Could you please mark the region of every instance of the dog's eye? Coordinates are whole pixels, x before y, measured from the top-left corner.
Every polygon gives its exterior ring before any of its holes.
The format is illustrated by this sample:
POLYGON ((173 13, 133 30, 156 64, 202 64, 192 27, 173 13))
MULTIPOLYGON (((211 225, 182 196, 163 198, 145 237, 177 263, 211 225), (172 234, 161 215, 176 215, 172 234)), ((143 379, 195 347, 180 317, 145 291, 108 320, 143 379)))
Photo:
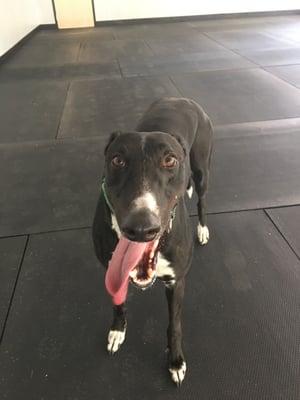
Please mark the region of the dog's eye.
POLYGON ((125 160, 119 155, 115 155, 117 156, 114 156, 111 162, 112 165, 116 167, 121 168, 125 166, 126 164, 125 160))
POLYGON ((166 155, 162 161, 162 167, 164 168, 171 169, 175 167, 178 163, 178 162, 177 158, 173 155, 169 155, 171 154, 167 155, 166 155))

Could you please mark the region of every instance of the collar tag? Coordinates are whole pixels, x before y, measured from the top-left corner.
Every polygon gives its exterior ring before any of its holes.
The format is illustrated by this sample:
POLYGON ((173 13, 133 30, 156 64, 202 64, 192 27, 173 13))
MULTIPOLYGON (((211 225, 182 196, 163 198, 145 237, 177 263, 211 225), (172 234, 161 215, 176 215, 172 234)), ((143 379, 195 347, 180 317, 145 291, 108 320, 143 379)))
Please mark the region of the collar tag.
POLYGON ((177 203, 172 210, 170 214, 170 218, 169 223, 168 232, 170 232, 172 228, 173 223, 173 219, 174 220, 176 216, 176 213, 177 203))

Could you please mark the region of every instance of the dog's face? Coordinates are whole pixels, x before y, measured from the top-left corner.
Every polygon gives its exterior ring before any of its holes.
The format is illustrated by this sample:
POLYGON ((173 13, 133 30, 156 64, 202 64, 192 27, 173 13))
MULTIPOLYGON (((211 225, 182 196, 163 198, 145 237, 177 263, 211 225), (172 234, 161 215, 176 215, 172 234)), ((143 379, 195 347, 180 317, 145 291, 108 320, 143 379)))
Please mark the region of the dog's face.
POLYGON ((187 187, 189 176, 189 162, 184 144, 178 139, 166 133, 158 132, 143 133, 134 132, 130 133, 113 133, 105 150, 105 178, 107 194, 112 205, 117 222, 122 234, 130 240, 141 242, 151 241, 157 238, 168 228, 172 211, 176 205, 180 196, 184 194, 187 187))

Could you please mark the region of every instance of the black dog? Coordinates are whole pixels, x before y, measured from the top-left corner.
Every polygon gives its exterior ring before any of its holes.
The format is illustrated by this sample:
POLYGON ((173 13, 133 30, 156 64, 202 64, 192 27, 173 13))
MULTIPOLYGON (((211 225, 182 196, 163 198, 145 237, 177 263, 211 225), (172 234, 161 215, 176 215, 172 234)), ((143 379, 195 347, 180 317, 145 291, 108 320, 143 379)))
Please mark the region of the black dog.
POLYGON ((191 198, 192 191, 191 176, 198 196, 198 237, 201 244, 206 244, 209 238, 205 212, 205 195, 207 191, 212 144, 212 127, 209 118, 198 104, 191 100, 183 98, 164 98, 153 103, 139 122, 135 131, 123 133, 116 132, 111 135, 105 150, 105 166, 101 193, 98 203, 93 226, 93 238, 97 257, 107 269, 106 278, 106 286, 113 299, 114 307, 114 318, 108 337, 108 351, 112 353, 116 352, 125 339, 126 321, 124 305, 129 281, 143 289, 152 285, 156 277, 165 282, 169 313, 169 324, 167 332, 169 355, 169 371, 174 382, 179 386, 185 377, 186 364, 182 349, 181 310, 185 284, 185 277, 191 264, 193 245, 193 241, 190 223, 184 200, 186 189, 191 198))

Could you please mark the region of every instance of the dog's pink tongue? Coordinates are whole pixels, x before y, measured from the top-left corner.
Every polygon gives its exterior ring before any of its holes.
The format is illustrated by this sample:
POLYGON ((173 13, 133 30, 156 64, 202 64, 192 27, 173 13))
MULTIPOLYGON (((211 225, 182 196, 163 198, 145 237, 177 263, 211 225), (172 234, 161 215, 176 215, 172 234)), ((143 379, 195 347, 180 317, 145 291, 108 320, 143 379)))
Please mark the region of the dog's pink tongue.
POLYGON ((129 281, 129 273, 138 263, 141 259, 149 243, 142 243, 129 241, 125 238, 121 238, 118 243, 114 251, 111 259, 109 263, 105 278, 106 289, 112 297, 113 303, 116 305, 120 305, 126 300, 129 281))

